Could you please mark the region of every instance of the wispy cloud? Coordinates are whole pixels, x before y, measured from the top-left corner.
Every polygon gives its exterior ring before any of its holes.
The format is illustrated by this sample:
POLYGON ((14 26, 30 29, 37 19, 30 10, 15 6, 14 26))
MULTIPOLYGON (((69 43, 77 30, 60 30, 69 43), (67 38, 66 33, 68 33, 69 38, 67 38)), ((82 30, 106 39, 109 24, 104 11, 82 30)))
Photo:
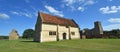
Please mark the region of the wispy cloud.
POLYGON ((82 12, 86 9, 80 6, 79 8, 78 6, 78 10, 80 10, 82 12))
POLYGON ((25 0, 26 3, 30 3, 30 0, 25 0))
POLYGON ((99 9, 101 13, 106 14, 116 13, 120 11, 120 6, 110 6, 112 7, 107 6, 105 7, 103 7, 99 9))
POLYGON ((57 10, 54 8, 50 6, 45 5, 45 7, 49 12, 62 17, 64 16, 62 12, 57 10))
POLYGON ((111 24, 103 27, 105 31, 106 30, 110 30, 115 29, 120 29, 120 18, 112 18, 108 19, 108 22, 112 23, 111 24))
POLYGON ((13 14, 19 15, 21 14, 15 11, 12 11, 13 14))
POLYGON ((120 29, 120 24, 110 24, 112 25, 104 26, 103 29, 105 30, 109 30, 116 29, 120 29))
POLYGON ((19 16, 25 16, 31 18, 32 18, 33 15, 31 13, 21 12, 12 11, 11 13, 19 16))
POLYGON ((0 13, 0 18, 5 19, 9 19, 10 17, 10 16, 4 13, 0 13))
POLYGON ((41 10, 31 5, 32 6, 30 6, 33 11, 33 13, 32 11, 33 15, 37 17, 39 11, 46 13, 49 13, 47 11, 41 10))
POLYGON ((107 21, 114 23, 120 23, 120 18, 111 18, 107 21))
MULTIPOLYGON (((86 10, 84 8, 86 8, 86 6, 95 4, 96 2, 94 0, 63 0, 63 4, 64 4, 64 6, 70 7, 72 10, 78 10, 81 11, 82 8, 82 11, 86 10), (84 10, 83 9, 84 9, 84 10)), ((63 6, 63 5, 62 5, 63 6)))
POLYGON ((31 7, 33 11, 38 11, 38 9, 31 5, 30 7, 31 7))
POLYGON ((32 18, 32 14, 28 13, 23 13, 24 16, 32 18))
POLYGON ((73 6, 75 4, 81 3, 85 1, 83 0, 63 0, 64 4, 67 6, 73 6))
POLYGON ((84 6, 88 5, 92 5, 96 3, 95 1, 91 0, 86 0, 88 1, 84 2, 83 6, 84 4, 84 6))

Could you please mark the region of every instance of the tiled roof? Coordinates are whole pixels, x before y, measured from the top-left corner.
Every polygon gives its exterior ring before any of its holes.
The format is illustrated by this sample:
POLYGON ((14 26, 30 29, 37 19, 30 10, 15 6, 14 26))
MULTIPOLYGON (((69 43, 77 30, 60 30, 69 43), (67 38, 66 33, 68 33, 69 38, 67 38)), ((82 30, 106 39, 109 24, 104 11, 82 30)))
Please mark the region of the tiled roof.
POLYGON ((50 24, 54 24, 59 25, 57 24, 67 26, 78 27, 78 26, 75 22, 74 20, 70 19, 63 18, 61 17, 55 16, 48 14, 40 12, 37 14, 41 14, 40 15, 42 19, 42 22, 45 23, 50 24))

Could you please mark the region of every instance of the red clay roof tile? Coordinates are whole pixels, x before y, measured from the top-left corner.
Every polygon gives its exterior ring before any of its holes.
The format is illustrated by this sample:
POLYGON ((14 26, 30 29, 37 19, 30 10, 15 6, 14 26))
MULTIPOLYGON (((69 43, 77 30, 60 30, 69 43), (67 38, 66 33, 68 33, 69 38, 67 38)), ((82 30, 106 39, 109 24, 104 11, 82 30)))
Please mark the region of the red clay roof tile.
POLYGON ((44 23, 50 24, 54 24, 59 25, 57 24, 67 26, 78 27, 78 26, 75 22, 74 20, 70 19, 63 18, 61 17, 55 16, 48 14, 40 12, 39 13, 42 19, 43 24, 44 23))

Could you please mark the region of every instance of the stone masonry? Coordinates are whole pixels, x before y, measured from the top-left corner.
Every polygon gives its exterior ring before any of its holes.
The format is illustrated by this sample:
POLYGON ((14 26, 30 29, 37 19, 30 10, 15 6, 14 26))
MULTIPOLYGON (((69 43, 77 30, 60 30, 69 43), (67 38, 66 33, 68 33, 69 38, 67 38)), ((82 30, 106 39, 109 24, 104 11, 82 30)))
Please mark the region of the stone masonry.
POLYGON ((13 29, 10 34, 9 36, 9 40, 18 40, 19 38, 18 32, 14 29, 13 29))

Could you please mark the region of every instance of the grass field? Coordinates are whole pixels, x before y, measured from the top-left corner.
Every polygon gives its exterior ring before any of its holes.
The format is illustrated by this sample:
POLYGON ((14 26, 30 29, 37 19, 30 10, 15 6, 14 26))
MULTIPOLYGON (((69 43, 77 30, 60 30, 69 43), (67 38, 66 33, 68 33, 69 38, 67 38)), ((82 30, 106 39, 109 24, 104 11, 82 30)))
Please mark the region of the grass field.
POLYGON ((120 52, 120 39, 86 39, 82 40, 67 40, 55 42, 45 42, 43 43, 33 42, 29 40, 22 40, 14 41, 4 40, 0 40, 0 52, 120 52))

